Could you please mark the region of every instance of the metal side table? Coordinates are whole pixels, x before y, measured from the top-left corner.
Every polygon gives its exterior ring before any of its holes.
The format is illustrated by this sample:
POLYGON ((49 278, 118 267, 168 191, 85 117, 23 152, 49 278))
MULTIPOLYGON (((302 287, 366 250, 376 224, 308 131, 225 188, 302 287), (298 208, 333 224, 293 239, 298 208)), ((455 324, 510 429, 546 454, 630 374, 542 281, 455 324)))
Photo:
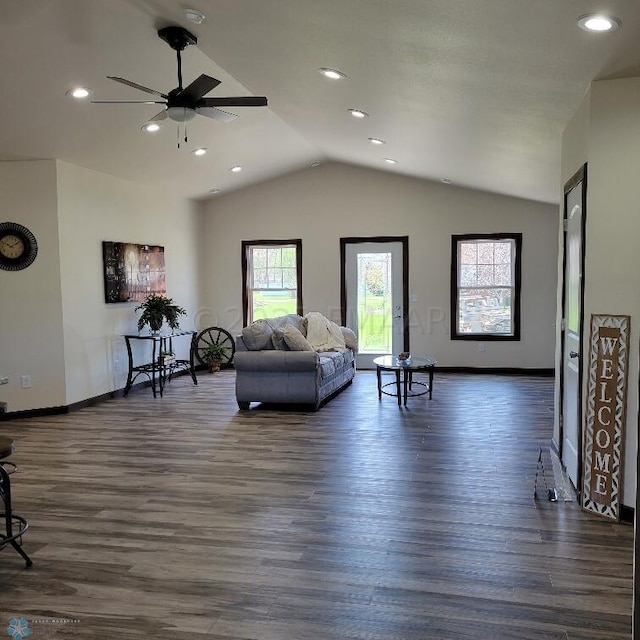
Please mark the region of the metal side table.
POLYGON ((397 397, 398 406, 407 405, 407 398, 428 394, 430 400, 432 399, 434 370, 437 362, 433 357, 413 356, 408 360, 404 361, 399 360, 394 356, 388 355, 373 359, 376 365, 378 396, 380 400, 383 394, 397 397), (428 383, 413 380, 413 372, 428 372, 428 383), (382 384, 382 372, 393 372, 395 376, 395 382, 382 384), (413 389, 413 385, 417 385, 417 390, 413 389))

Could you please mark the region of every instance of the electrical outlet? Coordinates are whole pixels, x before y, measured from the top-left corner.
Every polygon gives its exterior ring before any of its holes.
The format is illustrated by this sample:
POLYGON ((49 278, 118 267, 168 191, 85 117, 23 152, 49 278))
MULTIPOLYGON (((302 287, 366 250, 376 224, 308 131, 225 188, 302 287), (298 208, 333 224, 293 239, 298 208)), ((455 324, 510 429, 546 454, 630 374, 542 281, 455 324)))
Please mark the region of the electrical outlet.
POLYGON ((32 384, 32 380, 31 375, 22 375, 21 378, 21 388, 25 389, 30 388, 31 388, 32 384))
POLYGON ((0 385, 7 385, 9 382, 9 378, 7 377, 0 377, 0 385))
POLYGON ((483 343, 478 343, 478 351, 482 353, 485 352, 485 344, 483 343))

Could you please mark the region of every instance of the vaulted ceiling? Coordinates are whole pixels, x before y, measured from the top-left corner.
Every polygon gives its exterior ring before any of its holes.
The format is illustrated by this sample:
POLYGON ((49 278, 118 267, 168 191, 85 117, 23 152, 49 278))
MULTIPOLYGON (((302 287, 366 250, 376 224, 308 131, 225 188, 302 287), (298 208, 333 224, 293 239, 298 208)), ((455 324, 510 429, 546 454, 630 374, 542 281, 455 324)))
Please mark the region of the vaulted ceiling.
POLYGON ((213 188, 226 192, 324 161, 336 161, 547 202, 558 202, 560 191, 560 145, 562 131, 593 79, 640 75, 640 3, 623 0, 482 0, 217 0, 21 0, 0 6, 0 71, 3 87, 0 103, 0 160, 55 158, 195 198, 209 197, 213 188), (134 104, 103 105, 71 100, 65 91, 78 85, 90 87, 93 100, 146 100, 150 95, 107 79, 107 75, 119 76, 165 93, 177 86, 176 55, 157 35, 157 29, 172 24, 183 25, 199 39, 182 53, 185 85, 203 72, 223 81, 209 96, 266 95, 269 107, 227 109, 240 117, 227 124, 198 116, 187 125, 188 143, 174 121, 166 121, 154 135, 140 129, 159 110, 158 105, 134 104), (577 17, 598 10, 617 16, 623 25, 611 34, 590 34, 577 28, 577 17), (332 82, 317 71, 321 66, 340 70, 347 77, 332 82), (183 9, 194 8, 206 15, 201 25, 188 22, 183 9), (354 107, 370 115, 358 121, 348 113, 354 107), (190 151, 205 147, 208 154, 197 158, 190 151), (369 143, 371 136, 386 141, 380 146, 369 143), (237 164, 244 168, 239 174, 228 171, 237 164))

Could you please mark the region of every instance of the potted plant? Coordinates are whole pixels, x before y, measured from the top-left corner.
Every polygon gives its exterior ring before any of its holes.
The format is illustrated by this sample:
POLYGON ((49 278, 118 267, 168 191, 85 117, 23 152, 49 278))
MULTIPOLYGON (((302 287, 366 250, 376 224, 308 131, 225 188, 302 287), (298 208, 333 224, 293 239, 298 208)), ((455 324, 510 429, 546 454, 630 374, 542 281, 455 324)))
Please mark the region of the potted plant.
POLYGON ((223 359, 228 356, 228 347, 218 343, 214 343, 206 346, 201 353, 202 359, 208 364, 210 373, 214 373, 220 370, 223 359))
POLYGON ((158 358, 160 366, 169 366, 175 364, 176 360, 175 354, 171 351, 161 351, 160 355, 158 358))
POLYGON ((186 315, 186 311, 181 307, 174 304, 172 299, 162 295, 150 294, 134 311, 143 310, 137 322, 139 332, 148 324, 152 333, 158 333, 160 330, 165 320, 172 330, 179 328, 178 316, 186 315))

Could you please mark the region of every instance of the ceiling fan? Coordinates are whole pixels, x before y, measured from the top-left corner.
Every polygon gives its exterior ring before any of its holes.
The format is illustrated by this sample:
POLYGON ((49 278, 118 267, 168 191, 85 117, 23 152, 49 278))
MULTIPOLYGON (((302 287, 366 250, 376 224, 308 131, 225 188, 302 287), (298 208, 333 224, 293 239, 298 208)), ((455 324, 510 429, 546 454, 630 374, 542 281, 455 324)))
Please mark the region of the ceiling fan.
POLYGON ((236 115, 223 110, 218 107, 248 107, 267 106, 267 98, 263 96, 227 97, 203 97, 220 84, 220 81, 203 73, 185 88, 182 84, 182 70, 181 53, 188 45, 197 44, 197 37, 180 26, 169 26, 158 31, 158 36, 177 52, 178 86, 166 94, 119 77, 107 76, 109 79, 162 98, 162 100, 132 101, 125 100, 105 101, 91 101, 95 103, 120 103, 163 104, 166 108, 154 116, 151 121, 160 121, 168 118, 179 123, 185 123, 191 120, 198 114, 219 121, 226 122, 236 119, 236 115))

